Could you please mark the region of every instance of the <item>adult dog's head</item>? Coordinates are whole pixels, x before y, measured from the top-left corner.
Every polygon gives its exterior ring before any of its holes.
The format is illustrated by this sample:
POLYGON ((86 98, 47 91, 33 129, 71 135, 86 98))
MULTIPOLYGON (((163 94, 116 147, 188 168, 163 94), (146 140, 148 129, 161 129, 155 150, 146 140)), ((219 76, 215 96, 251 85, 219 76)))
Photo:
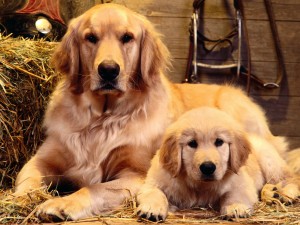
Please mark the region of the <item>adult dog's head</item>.
POLYGON ((130 89, 141 89, 151 85, 155 80, 159 79, 159 73, 167 66, 169 58, 169 53, 167 49, 160 40, 160 36, 146 18, 122 6, 110 3, 96 6, 92 8, 79 17, 72 20, 69 26, 68 30, 61 43, 54 54, 54 65, 58 71, 67 76, 67 81, 70 86, 73 93, 79 94, 88 90, 98 94, 120 94, 124 93, 130 89))
POLYGON ((174 177, 182 173, 195 183, 199 181, 211 181, 222 180, 226 174, 237 173, 239 169, 246 161, 250 152, 250 144, 238 123, 226 113, 214 108, 203 107, 189 111, 180 117, 179 120, 170 126, 167 131, 160 152, 160 161, 165 169, 170 172, 174 177))

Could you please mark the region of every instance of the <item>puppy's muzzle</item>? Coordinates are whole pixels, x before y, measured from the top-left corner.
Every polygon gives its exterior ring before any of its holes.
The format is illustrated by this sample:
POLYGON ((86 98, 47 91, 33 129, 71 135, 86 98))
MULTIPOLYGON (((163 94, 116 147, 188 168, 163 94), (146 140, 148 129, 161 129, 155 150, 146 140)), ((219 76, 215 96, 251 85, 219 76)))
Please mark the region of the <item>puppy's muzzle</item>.
POLYGON ((120 71, 120 67, 115 61, 111 60, 103 60, 98 66, 98 73, 100 77, 101 77, 103 81, 108 82, 114 81, 119 75, 120 71))
POLYGON ((206 176, 212 176, 214 173, 216 169, 216 165, 213 162, 209 161, 205 161, 207 162, 203 162, 200 166, 199 168, 202 174, 206 176))

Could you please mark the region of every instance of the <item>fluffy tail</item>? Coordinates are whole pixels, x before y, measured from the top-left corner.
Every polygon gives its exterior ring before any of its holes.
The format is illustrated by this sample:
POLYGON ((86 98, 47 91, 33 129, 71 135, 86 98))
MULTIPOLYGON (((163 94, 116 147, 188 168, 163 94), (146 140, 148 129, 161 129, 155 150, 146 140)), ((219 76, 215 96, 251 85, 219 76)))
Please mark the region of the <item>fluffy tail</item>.
POLYGON ((277 150, 280 155, 285 159, 286 159, 287 155, 286 157, 289 147, 289 145, 285 137, 279 136, 274 136, 272 135, 269 140, 277 150))
POLYGON ((300 176, 300 148, 296 148, 298 149, 295 149, 286 153, 286 160, 289 167, 293 172, 300 176))

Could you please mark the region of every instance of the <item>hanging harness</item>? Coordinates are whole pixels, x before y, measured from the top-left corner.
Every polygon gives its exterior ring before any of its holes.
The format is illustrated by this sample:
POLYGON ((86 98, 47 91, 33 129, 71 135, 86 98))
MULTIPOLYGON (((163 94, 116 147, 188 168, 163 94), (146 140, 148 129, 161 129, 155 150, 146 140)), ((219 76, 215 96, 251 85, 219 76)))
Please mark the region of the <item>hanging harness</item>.
POLYGON ((193 83, 198 82, 198 67, 213 69, 231 69, 232 72, 236 74, 236 81, 242 76, 247 77, 247 91, 250 92, 250 84, 252 80, 262 87, 271 89, 279 87, 285 72, 284 67, 283 55, 281 50, 279 38, 274 16, 271 0, 264 0, 265 7, 268 15, 276 52, 278 63, 277 76, 274 82, 266 82, 255 75, 251 73, 251 54, 244 11, 243 0, 234 0, 234 7, 236 11, 236 22, 234 28, 224 37, 220 39, 212 39, 207 37, 199 31, 199 15, 202 10, 203 12, 204 0, 194 0, 193 5, 194 11, 191 19, 190 28, 190 43, 188 60, 186 73, 184 82, 189 82, 193 83), (206 53, 212 52, 217 46, 223 43, 228 43, 232 49, 233 45, 231 41, 237 34, 238 38, 237 55, 237 60, 235 63, 218 65, 202 63, 197 61, 198 49, 198 43, 202 44, 203 48, 206 53), (241 61, 242 39, 243 33, 247 50, 247 66, 242 65, 241 61), (211 43, 212 47, 208 48, 205 46, 205 42, 211 43))

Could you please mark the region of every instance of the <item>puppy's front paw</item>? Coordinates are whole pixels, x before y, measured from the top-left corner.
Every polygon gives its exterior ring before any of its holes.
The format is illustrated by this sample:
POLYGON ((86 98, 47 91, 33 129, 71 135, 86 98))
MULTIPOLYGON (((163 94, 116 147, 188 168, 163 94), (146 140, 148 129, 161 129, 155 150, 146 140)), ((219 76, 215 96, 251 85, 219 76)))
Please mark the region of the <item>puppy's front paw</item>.
POLYGON ((69 220, 76 220, 92 216, 91 203, 88 196, 83 195, 75 193, 65 197, 59 197, 48 200, 39 206, 37 211, 37 215, 41 220, 49 222, 53 221, 54 222, 62 220, 62 221, 69 220))
POLYGON ((239 218, 245 218, 250 216, 252 212, 252 208, 244 204, 240 203, 235 203, 230 205, 222 207, 221 212, 222 216, 224 219, 239 218))
POLYGON ((146 219, 151 221, 154 222, 164 221, 166 218, 168 209, 162 205, 150 203, 150 204, 145 203, 140 205, 137 210, 137 214, 139 218, 139 221, 141 221, 141 219, 146 219))
POLYGON ((283 186, 281 182, 275 185, 271 184, 266 184, 263 188, 261 192, 261 200, 267 203, 272 203, 278 201, 279 201, 287 205, 291 204, 293 202, 298 198, 300 194, 299 189, 297 185, 292 183, 283 186))
POLYGON ((168 202, 166 196, 161 192, 154 191, 149 193, 144 193, 138 196, 138 199, 139 205, 137 209, 137 214, 140 220, 142 219, 146 219, 155 222, 163 221, 166 219, 168 211, 168 202))

